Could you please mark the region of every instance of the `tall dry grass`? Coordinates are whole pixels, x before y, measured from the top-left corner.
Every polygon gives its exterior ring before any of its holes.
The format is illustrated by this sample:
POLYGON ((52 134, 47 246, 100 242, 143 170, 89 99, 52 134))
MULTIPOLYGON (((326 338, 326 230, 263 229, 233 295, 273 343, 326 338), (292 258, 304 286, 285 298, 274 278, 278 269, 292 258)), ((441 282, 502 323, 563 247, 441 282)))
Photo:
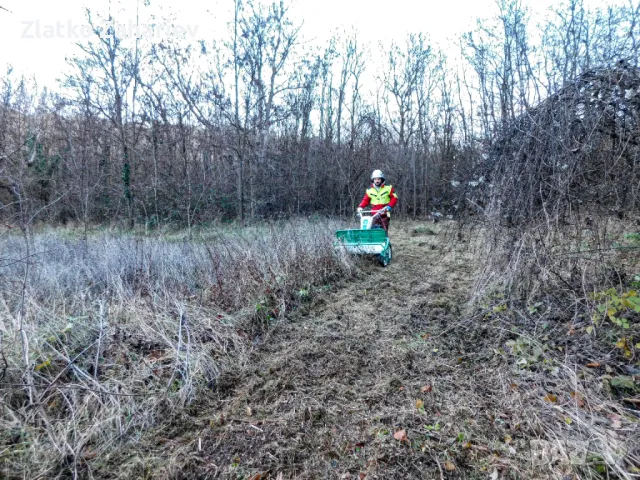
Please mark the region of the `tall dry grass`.
POLYGON ((613 296, 637 295, 640 270, 640 244, 637 233, 638 224, 633 217, 622 220, 612 216, 573 215, 568 222, 546 223, 507 228, 489 222, 482 233, 484 252, 479 255, 481 267, 475 287, 475 297, 487 307, 485 321, 512 336, 504 354, 513 361, 513 370, 527 388, 522 390, 523 405, 535 401, 541 408, 530 410, 527 416, 527 428, 538 435, 539 439, 531 444, 533 457, 540 467, 561 465, 569 471, 577 471, 582 478, 635 478, 640 458, 638 395, 640 388, 638 369, 640 358, 640 313, 621 307, 616 315, 629 321, 626 326, 616 324, 609 315, 612 304, 606 301, 613 296))
POLYGON ((476 287, 476 294, 488 291, 486 287, 504 289, 510 298, 531 304, 544 299, 556 303, 577 302, 582 304, 592 293, 610 288, 624 289, 630 287, 636 274, 640 274, 640 242, 637 237, 638 223, 637 219, 620 220, 611 216, 592 216, 574 215, 569 223, 555 222, 551 224, 532 222, 524 227, 505 228, 489 222, 479 234, 483 239, 483 269, 476 287))
POLYGON ((332 242, 337 225, 300 220, 244 229, 223 229, 203 231, 191 241, 174 237, 152 237, 98 233, 83 239, 62 231, 41 232, 25 237, 4 234, 0 241, 0 478, 91 477, 91 472, 107 461, 111 450, 132 441, 145 430, 167 422, 204 392, 215 390, 220 372, 231 362, 241 361, 255 343, 261 341, 271 325, 314 287, 348 275, 353 265, 333 251, 332 242))

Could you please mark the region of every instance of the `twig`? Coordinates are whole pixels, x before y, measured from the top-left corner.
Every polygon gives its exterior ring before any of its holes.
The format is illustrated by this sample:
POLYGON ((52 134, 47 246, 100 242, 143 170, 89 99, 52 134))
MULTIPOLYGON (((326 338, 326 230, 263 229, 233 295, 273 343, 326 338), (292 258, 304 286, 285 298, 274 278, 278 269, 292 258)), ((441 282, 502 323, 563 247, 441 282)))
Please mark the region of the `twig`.
MULTIPOLYGON (((21 286, 19 308, 18 307, 19 329, 23 358, 25 383, 30 384, 27 388, 30 403, 33 403, 34 395, 32 384, 33 384, 33 376, 30 368, 29 351, 29 342, 25 328, 26 306, 26 294, 30 271, 29 267, 30 263, 26 262, 24 266, 24 271, 21 286)), ((28 235, 28 225, 23 224, 21 227, 25 244, 26 256, 30 257, 30 245, 28 235)), ((24 207, 21 202, 20 207, 22 216, 24 216, 24 207)))
POLYGON ((73 359, 69 359, 63 355, 47 342, 45 344, 64 359, 67 361, 67 364, 49 384, 46 389, 42 392, 41 397, 43 397, 47 392, 62 375, 70 368, 71 368, 72 364, 94 345, 97 341, 94 341, 77 355, 73 359))
MULTIPOLYGON (((26 260, 31 257, 34 257, 40 255, 44 253, 55 252, 56 248, 51 250, 47 250, 39 252, 36 252, 24 257, 16 259, 11 259, 11 262, 0 265, 0 268, 5 268, 15 264, 20 263, 26 260)), ((6 258, 1 259, 4 261, 8 261, 10 259, 6 258)), ((24 262, 27 263, 32 264, 29 262, 24 262)))
POLYGON ((3 335, 1 331, 0 332, 0 360, 2 360, 3 365, 2 370, 0 374, 0 381, 1 381, 5 378, 7 370, 8 370, 8 363, 2 347, 3 345, 3 335))
MULTIPOLYGON (((152 393, 144 393, 136 394, 124 393, 112 392, 101 389, 99 390, 93 389, 89 387, 81 385, 56 385, 55 388, 60 389, 67 389, 84 390, 92 392, 115 396, 128 397, 153 397, 158 396, 158 394, 152 393)), ((29 385, 22 383, 5 383, 2 385, 10 387, 25 387, 29 385)), ((54 385, 50 384, 46 387, 49 389, 54 385)))
POLYGON ((103 333, 104 317, 104 304, 101 300, 99 309, 100 327, 99 336, 98 336, 96 353, 95 357, 94 366, 94 378, 98 378, 99 361, 101 350, 101 342, 103 333))
POLYGON ((434 459, 438 467, 440 474, 440 476, 441 480, 444 480, 444 474, 441 466, 437 458, 434 455, 434 459))

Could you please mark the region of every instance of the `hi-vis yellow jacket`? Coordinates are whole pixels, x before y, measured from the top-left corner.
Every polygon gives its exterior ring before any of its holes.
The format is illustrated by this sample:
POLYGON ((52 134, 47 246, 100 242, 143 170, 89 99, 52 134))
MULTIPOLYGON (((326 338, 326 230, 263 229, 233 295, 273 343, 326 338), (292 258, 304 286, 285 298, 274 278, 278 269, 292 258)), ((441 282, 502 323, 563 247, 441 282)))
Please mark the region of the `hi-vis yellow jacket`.
POLYGON ((372 184, 370 188, 366 190, 365 194, 358 207, 364 208, 371 204, 371 210, 376 211, 381 209, 386 206, 394 207, 398 200, 398 197, 392 185, 387 185, 383 184, 381 187, 377 188, 372 184))

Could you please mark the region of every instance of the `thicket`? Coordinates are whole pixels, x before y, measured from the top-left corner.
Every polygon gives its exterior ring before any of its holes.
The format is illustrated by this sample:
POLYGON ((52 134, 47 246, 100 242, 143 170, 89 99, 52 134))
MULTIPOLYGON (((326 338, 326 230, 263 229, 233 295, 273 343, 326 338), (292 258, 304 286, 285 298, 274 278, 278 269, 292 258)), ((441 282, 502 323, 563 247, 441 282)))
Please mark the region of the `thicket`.
MULTIPOLYGON (((58 87, 46 91, 9 68, 0 80, 0 217, 11 226, 35 219, 67 223, 192 227, 221 219, 249 220, 280 215, 353 212, 373 168, 383 168, 401 196, 398 213, 417 216, 433 213, 454 214, 467 209, 482 212, 476 189, 485 182, 494 139, 509 137, 507 130, 544 103, 549 112, 556 104, 545 99, 571 94, 572 83, 596 68, 610 68, 623 58, 636 68, 638 56, 638 9, 631 4, 590 10, 579 0, 570 0, 538 19, 518 1, 499 0, 497 17, 484 19, 454 42, 460 54, 435 48, 425 31, 381 47, 364 44, 355 33, 338 35, 321 47, 306 42, 304 27, 294 23, 286 3, 237 2, 233 2, 226 33, 195 45, 179 38, 160 42, 120 38, 117 31, 105 40, 99 36, 103 18, 98 10, 87 10, 87 22, 94 27, 95 37, 79 45, 58 87)), ((563 148, 577 148, 563 140, 563 148)))
POLYGON ((640 169, 640 70, 623 60, 614 65, 586 72, 545 101, 516 119, 492 147, 490 180, 491 187, 485 186, 486 214, 492 237, 487 258, 500 264, 492 266, 508 273, 503 279, 509 290, 517 296, 534 299, 543 285, 552 286, 556 296, 566 292, 582 298, 587 293, 610 288, 631 288, 638 265, 632 258, 638 246, 634 240, 638 227, 638 213, 640 169))
MULTIPOLYGON (((490 319, 519 334, 505 343, 505 350, 516 359, 516 371, 524 378, 535 378, 547 388, 546 404, 555 405, 560 395, 571 399, 567 405, 565 423, 577 426, 568 429, 546 414, 543 438, 551 445, 566 445, 570 452, 581 451, 587 461, 574 467, 588 478, 631 478, 640 459, 637 438, 640 344, 640 257, 638 197, 640 147, 640 69, 624 61, 587 71, 540 104, 516 117, 492 145, 486 184, 482 186, 484 245, 475 290, 490 319), (614 433, 618 417, 630 420, 628 435, 614 433)), ((553 457, 551 450, 543 455, 553 457)))

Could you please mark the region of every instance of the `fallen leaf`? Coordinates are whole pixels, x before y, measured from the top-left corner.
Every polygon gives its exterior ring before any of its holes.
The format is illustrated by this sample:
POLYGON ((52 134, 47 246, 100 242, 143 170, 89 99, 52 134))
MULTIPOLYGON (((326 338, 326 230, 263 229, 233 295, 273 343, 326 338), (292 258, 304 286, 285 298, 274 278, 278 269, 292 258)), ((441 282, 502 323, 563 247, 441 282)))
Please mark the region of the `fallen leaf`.
POLYGON ((97 455, 97 451, 93 450, 90 450, 82 454, 83 461, 84 460, 89 460, 95 458, 97 455))
POLYGON ((595 362, 591 362, 586 365, 587 367, 592 368, 600 367, 602 365, 599 363, 595 362))
POLYGON ((508 444, 512 442, 512 437, 509 435, 505 435, 504 440, 505 443, 508 444))
POLYGON ((517 384, 513 383, 510 386, 511 390, 515 390, 514 391, 518 389, 518 388, 517 384))
POLYGON ((549 394, 544 397, 544 401, 550 403, 556 403, 557 401, 557 395, 553 394, 549 394))
POLYGON ((403 441, 406 440, 407 434, 406 436, 406 432, 403 428, 402 430, 399 430, 394 433, 394 438, 399 441, 403 441))
POLYGON ((608 415, 608 417, 611 421, 612 425, 612 428, 617 429, 618 429, 622 428, 622 424, 621 417, 617 415, 608 415))
POLYGON ((584 408, 585 404, 585 402, 581 394, 577 392, 573 391, 575 392, 571 392, 571 397, 575 399, 576 405, 580 408, 584 408))
POLYGON ((252 410, 248 405, 246 408, 246 412, 247 416, 251 416, 252 414, 252 410))
POLYGON ((361 472, 359 474, 359 480, 364 480, 366 478, 366 474, 361 472))
POLYGON ((467 441, 469 442, 466 442, 463 446, 463 448, 468 449, 472 448, 472 446, 471 442, 467 441))
POLYGON ((162 350, 151 350, 148 355, 150 359, 155 360, 162 358, 164 354, 164 351, 162 350))
POLYGON ((432 391, 432 386, 430 385, 426 385, 422 387, 421 390, 422 393, 428 393, 432 391))
POLYGON ((445 469, 448 471, 452 471, 456 470, 456 469, 455 465, 451 462, 450 461, 446 461, 445 464, 445 469))
POLYGON ((425 333, 421 335, 421 338, 424 340, 428 339, 430 336, 430 334, 429 333, 425 333))
POLYGON ((609 383, 613 386, 631 389, 635 389, 635 384, 634 377, 621 375, 623 376, 617 376, 610 379, 609 383))
POLYGON ((573 422, 573 420, 569 417, 565 417, 565 419, 564 420, 567 425, 571 425, 573 422))
POLYGON ((35 370, 38 371, 51 365, 51 363, 52 363, 50 359, 48 359, 46 360, 35 367, 35 370))
POLYGON ((424 408, 424 402, 420 399, 416 401, 416 408, 419 410, 423 410, 424 408))

